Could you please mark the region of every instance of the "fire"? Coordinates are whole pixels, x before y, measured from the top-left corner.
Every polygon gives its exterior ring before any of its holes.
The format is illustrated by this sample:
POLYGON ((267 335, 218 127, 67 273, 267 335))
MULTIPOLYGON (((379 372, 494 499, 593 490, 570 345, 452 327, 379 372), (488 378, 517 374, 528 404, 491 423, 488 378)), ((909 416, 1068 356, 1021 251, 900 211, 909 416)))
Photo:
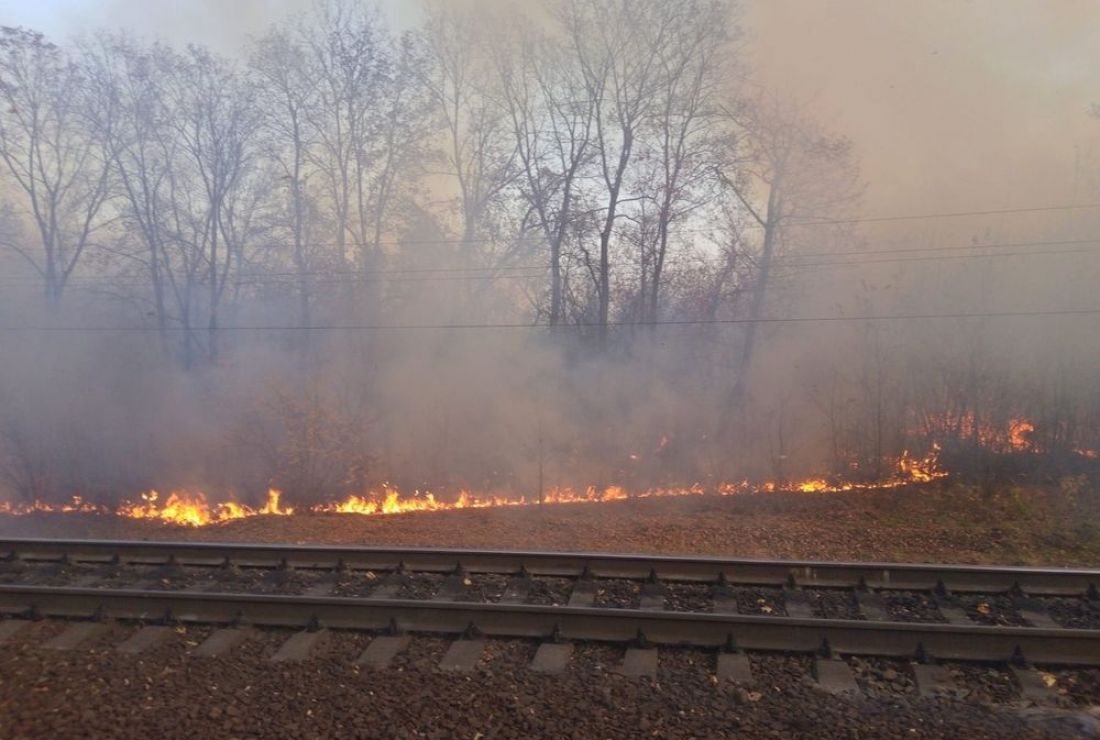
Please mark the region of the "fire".
POLYGON ((294 509, 290 508, 281 508, 280 503, 282 492, 276 489, 269 489, 267 500, 264 505, 259 511, 260 514, 269 515, 288 515, 293 514, 294 509))
POLYGON ((0 501, 0 514, 17 515, 31 514, 36 512, 59 513, 110 513, 107 508, 86 502, 79 496, 73 496, 69 502, 54 505, 39 501, 35 501, 28 504, 13 504, 12 502, 0 501))
MULTIPOLYGON (((917 457, 906 451, 896 460, 894 472, 884 479, 872 482, 861 482, 815 477, 799 481, 753 483, 747 480, 708 486, 698 483, 689 486, 654 488, 632 491, 620 485, 588 486, 584 488, 560 487, 549 488, 536 496, 483 494, 461 489, 455 497, 439 498, 430 491, 415 491, 405 496, 395 486, 385 484, 378 490, 349 495, 345 499, 317 504, 298 511, 315 514, 386 515, 416 512, 497 507, 592 503, 618 501, 634 498, 676 497, 710 495, 726 496, 752 492, 825 493, 881 490, 934 481, 949 476, 939 465, 940 446, 934 442, 925 456, 917 457)), ((116 515, 129 518, 155 520, 174 525, 200 527, 256 516, 284 516, 294 513, 295 509, 284 506, 280 490, 270 489, 264 504, 257 509, 234 501, 210 502, 204 493, 195 491, 172 491, 165 499, 156 490, 142 494, 137 501, 124 503, 113 509, 75 497, 68 503, 55 505, 38 502, 23 504, 0 503, 0 514, 28 514, 36 512, 77 512, 116 515)), ((1033 449, 1034 425, 1024 419, 1012 422, 1007 437, 1013 448, 1022 451, 1033 449)))
MULTIPOLYGON (((973 412, 957 414, 947 414, 923 419, 912 432, 915 436, 943 441, 954 440, 964 443, 974 442, 987 451, 999 454, 1035 453, 1052 452, 1045 447, 1047 437, 1065 435, 1066 428, 1043 429, 1044 434, 1039 434, 1039 427, 1031 420, 1021 416, 1011 417, 1004 424, 986 420, 977 421, 973 412)), ((1073 454, 1090 459, 1100 459, 1100 451, 1082 445, 1069 448, 1073 454)))
POLYGON ((898 463, 898 473, 902 480, 908 480, 914 482, 929 482, 937 478, 946 477, 947 473, 940 468, 938 458, 941 449, 938 443, 933 443, 931 451, 924 457, 918 460, 910 457, 908 451, 904 451, 898 463))
MULTIPOLYGON (((478 493, 463 489, 454 496, 439 498, 431 492, 415 490, 407 496, 388 483, 375 490, 348 495, 345 499, 312 505, 299 513, 326 514, 384 515, 418 512, 498 507, 612 502, 635 498, 677 497, 709 495, 725 496, 755 492, 779 492, 811 494, 882 490, 935 481, 949 476, 939 463, 941 446, 933 441, 927 453, 918 458, 905 450, 896 461, 893 472, 882 480, 866 482, 816 476, 795 482, 774 481, 755 483, 745 480, 706 486, 700 483, 684 486, 631 490, 619 485, 591 485, 584 488, 552 487, 532 496, 478 493)), ((136 501, 127 501, 114 508, 86 501, 78 495, 62 505, 35 501, 23 504, 0 501, 0 514, 21 515, 42 512, 71 512, 153 520, 173 525, 199 527, 259 516, 285 516, 295 513, 295 509, 284 505, 281 491, 271 488, 263 505, 257 508, 231 500, 211 503, 202 491, 172 490, 166 498, 154 490, 141 494, 136 501)), ((1014 418, 1002 429, 975 424, 973 414, 925 420, 923 434, 926 439, 975 439, 995 452, 1040 452, 1034 423, 1024 418, 1014 418)), ((1100 458, 1097 450, 1078 448, 1073 452, 1087 458, 1100 458)), ((668 437, 661 437, 658 451, 668 444, 668 437)), ((850 472, 858 472, 859 466, 852 462, 850 472)))
MULTIPOLYGON (((532 505, 540 503, 539 497, 484 495, 477 495, 468 490, 461 490, 453 501, 438 500, 431 492, 414 491, 412 495, 403 497, 398 489, 387 484, 380 491, 360 495, 354 494, 341 501, 316 505, 309 511, 321 513, 356 514, 364 515, 395 514, 414 512, 532 505)), ((589 486, 581 493, 570 487, 552 488, 545 492, 541 499, 541 503, 552 504, 603 502, 630 498, 631 494, 625 488, 618 486, 599 487, 589 486)), ((637 497, 656 495, 683 495, 681 491, 688 493, 704 493, 701 485, 687 489, 660 489, 638 493, 637 497)))
MULTIPOLYGON (((696 483, 689 487, 668 489, 649 489, 638 494, 637 497, 641 498, 665 496, 671 495, 678 496, 705 495, 708 491, 702 484, 696 483)), ((728 483, 718 487, 719 491, 724 487, 728 487, 728 483)))
POLYGON ((193 526, 204 526, 216 521, 224 521, 245 516, 243 508, 233 502, 221 503, 212 508, 202 492, 173 491, 162 502, 160 493, 154 490, 142 494, 139 502, 123 504, 118 512, 121 516, 138 519, 158 519, 170 523, 193 526))
POLYGON ((370 495, 351 495, 343 501, 315 506, 312 511, 331 513, 368 515, 402 513, 412 511, 431 511, 447 508, 465 508, 467 504, 463 502, 463 495, 455 502, 449 505, 437 502, 433 494, 429 493, 422 496, 416 491, 413 497, 402 499, 399 490, 386 485, 380 498, 370 495))
POLYGON ((1017 452, 1030 451, 1033 447, 1032 435, 1035 430, 1035 426, 1029 421, 1025 419, 1012 419, 1009 423, 1009 443, 1012 450, 1017 452))
MULTIPOLYGON (((755 492, 779 492, 811 494, 882 490, 935 481, 949 476, 939 463, 941 446, 934 441, 925 455, 918 457, 905 450, 896 461, 893 472, 882 480, 866 482, 825 477, 813 477, 794 482, 774 481, 755 483, 745 480, 706 486, 700 483, 684 486, 631 490, 619 485, 591 485, 584 488, 553 487, 531 496, 476 493, 463 488, 454 496, 439 498, 430 491, 415 490, 407 496, 388 483, 375 490, 348 495, 345 499, 317 504, 298 511, 315 514, 386 515, 416 512, 498 507, 612 502, 635 498, 677 497, 709 495, 725 496, 755 492)), ((20 504, 0 501, 0 514, 19 515, 41 512, 71 512, 153 520, 173 525, 199 527, 259 516, 286 516, 296 512, 283 503, 281 490, 269 489, 265 503, 257 508, 231 500, 211 503, 202 491, 172 490, 166 498, 154 490, 141 494, 136 501, 127 501, 114 508, 89 502, 77 495, 62 505, 39 502, 20 504)), ((1035 425, 1025 418, 1014 418, 1002 430, 975 424, 973 415, 925 420, 925 439, 966 439, 974 437, 994 451, 1023 453, 1039 451, 1035 425)), ((1073 451, 1087 458, 1100 457, 1096 450, 1078 448, 1073 451)), ((659 450, 668 444, 668 437, 661 437, 659 450)), ((858 472, 859 465, 851 463, 851 472, 858 472)))
POLYGON ((288 515, 293 513, 293 509, 280 507, 281 491, 270 489, 264 506, 260 510, 232 501, 209 504, 203 492, 173 491, 162 503, 158 492, 154 490, 140 495, 140 502, 124 503, 114 513, 124 517, 139 519, 154 519, 173 524, 197 527, 260 515, 288 515))
POLYGON ((984 448, 997 453, 1028 452, 1038 452, 1038 441, 1035 437, 1036 427, 1030 420, 1020 417, 1010 418, 1004 426, 985 420, 978 421, 972 411, 962 414, 946 414, 925 419, 921 426, 924 436, 941 439, 974 440, 984 448))
MULTIPOLYGON (((900 487, 917 483, 926 483, 947 477, 948 473, 939 466, 940 446, 934 442, 929 452, 923 457, 918 459, 911 456, 908 451, 904 451, 898 460, 894 474, 883 480, 872 482, 830 481, 824 478, 812 478, 792 483, 784 484, 773 482, 766 483, 758 489, 767 492, 831 493, 864 490, 882 490, 900 487)), ((739 484, 725 484, 718 489, 720 494, 729 495, 746 491, 754 488, 749 482, 745 481, 739 484)))

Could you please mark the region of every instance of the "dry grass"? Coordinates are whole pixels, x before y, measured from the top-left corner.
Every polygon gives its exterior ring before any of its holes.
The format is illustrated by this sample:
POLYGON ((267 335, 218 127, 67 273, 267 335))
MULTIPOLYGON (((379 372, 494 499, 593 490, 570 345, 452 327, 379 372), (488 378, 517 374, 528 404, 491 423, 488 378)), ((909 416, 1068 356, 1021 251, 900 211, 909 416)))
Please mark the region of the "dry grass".
POLYGON ((957 485, 837 494, 763 494, 632 500, 603 503, 454 511, 380 516, 320 514, 252 518, 198 529, 184 528, 106 516, 37 514, 23 517, 0 517, 0 535, 95 538, 246 541, 637 552, 783 558, 1100 566, 1100 530, 1097 494, 1085 485, 1004 487, 993 493, 957 485))

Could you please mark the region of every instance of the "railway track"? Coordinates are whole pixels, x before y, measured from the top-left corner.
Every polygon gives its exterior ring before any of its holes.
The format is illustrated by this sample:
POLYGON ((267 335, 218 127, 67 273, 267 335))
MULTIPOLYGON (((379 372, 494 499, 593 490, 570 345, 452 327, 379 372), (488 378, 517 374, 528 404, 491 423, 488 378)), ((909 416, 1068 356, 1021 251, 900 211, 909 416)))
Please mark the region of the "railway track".
MULTIPOLYGON (((930 670, 942 660, 994 661, 1022 665, 1100 666, 1100 570, 759 560, 631 555, 313 546, 20 539, 0 541, 0 612, 16 621, 47 616, 80 621, 131 620, 144 624, 199 623, 234 629, 243 626, 297 628, 307 635, 329 630, 368 630, 399 641, 405 632, 461 635, 455 645, 491 638, 535 638, 558 657, 571 641, 613 641, 643 652, 669 645, 718 649, 718 673, 745 676, 741 650, 815 653, 826 676, 842 664, 829 656, 877 656, 913 659, 930 670), (915 613, 899 613, 897 604, 923 604, 915 613), (688 591, 695 601, 677 602, 688 591), (546 599, 547 583, 558 589, 546 599)), ((1020 681, 1041 689, 1034 676, 1022 671, 1020 681)), ((837 686, 851 684, 841 668, 837 686)))
POLYGON ((1089 569, 748 559, 643 555, 440 549, 434 548, 325 546, 188 542, 113 541, 0 538, 0 559, 17 559, 29 562, 69 562, 191 566, 290 567, 307 570, 393 570, 399 567, 415 572, 450 573, 460 566, 471 572, 512 574, 524 571, 531 575, 547 576, 643 579, 653 576, 670 581, 739 583, 756 585, 889 588, 911 590, 941 588, 977 593, 1019 590, 1034 595, 1083 595, 1100 600, 1100 569, 1089 569))

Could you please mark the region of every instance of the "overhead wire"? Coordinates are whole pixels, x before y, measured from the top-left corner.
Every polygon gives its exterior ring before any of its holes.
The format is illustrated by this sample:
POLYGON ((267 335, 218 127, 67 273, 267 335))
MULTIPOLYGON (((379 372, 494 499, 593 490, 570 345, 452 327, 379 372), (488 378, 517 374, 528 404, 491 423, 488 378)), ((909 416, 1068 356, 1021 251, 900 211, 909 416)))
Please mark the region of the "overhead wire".
MULTIPOLYGON (((909 220, 918 220, 1076 210, 1100 209, 1100 203, 1041 206, 915 214, 896 214, 845 219, 830 219, 824 218, 787 222, 787 226, 841 225, 909 220)), ((503 242, 512 243, 543 243, 543 237, 532 236, 505 240, 490 237, 386 240, 373 243, 378 246, 403 246, 503 242)), ((346 274, 394 274, 414 272, 463 272, 501 270, 547 269, 548 265, 516 265, 492 267, 453 267, 443 268, 423 267, 389 268, 366 270, 348 270, 346 274)), ((1096 243, 1098 240, 1063 240, 1054 242, 1023 242, 992 245, 973 244, 950 247, 908 248, 842 252, 819 252, 814 256, 835 256, 897 251, 930 251, 972 248, 993 248, 1015 246, 1036 246, 1042 244, 1063 244, 1096 243)), ((332 271, 307 271, 287 273, 257 273, 256 276, 318 274, 330 275, 332 271)), ((327 247, 348 246, 339 242, 311 241, 304 245, 311 247, 327 247)), ((680 234, 713 233, 714 229, 684 229, 676 232, 680 234)), ((113 279, 109 276, 77 276, 74 280, 113 279)), ((290 246, 269 244, 264 246, 290 246)))
MULTIPOLYGON (((339 278, 347 280, 328 280, 329 283, 345 282, 350 283, 422 282, 468 280, 536 279, 544 275, 537 273, 518 274, 514 271, 549 270, 549 263, 493 267, 399 268, 375 270, 316 270, 300 272, 251 272, 237 274, 231 282, 238 285, 275 282, 278 277, 293 280, 304 277, 339 278), (378 278, 379 275, 394 275, 398 277, 378 278), (488 274, 468 274, 476 272, 488 274)), ((994 250, 1027 247, 1100 244, 1098 239, 1025 241, 933 247, 892 248, 829 252, 807 252, 777 257, 776 264, 795 269, 829 266, 851 266, 900 262, 917 262, 960 259, 984 259, 1010 257, 1100 253, 1100 249, 1069 249, 956 255, 942 254, 931 256, 901 257, 885 256, 879 259, 861 259, 815 262, 806 262, 802 260, 830 256, 869 256, 967 250, 994 250)), ((147 283, 149 276, 137 275, 107 276, 74 276, 68 284, 73 285, 102 282, 112 284, 147 283)), ((0 280, 0 286, 41 286, 41 279, 0 280)), ((630 266, 621 264, 611 266, 619 268, 630 266)))
MULTIPOLYGON (((916 321, 954 319, 1062 317, 1100 315, 1100 308, 1064 309, 930 313, 771 317, 722 319, 678 319, 647 321, 610 321, 605 325, 611 328, 662 326, 717 326, 759 324, 813 323, 839 323, 873 321, 916 321)), ((217 327, 218 332, 382 331, 560 329, 599 328, 601 324, 594 322, 569 322, 553 327, 546 323, 508 322, 501 323, 393 324, 254 325, 250 326, 232 325, 217 327)), ((0 332, 11 333, 123 333, 206 332, 208 327, 104 326, 7 326, 0 326, 0 332)))

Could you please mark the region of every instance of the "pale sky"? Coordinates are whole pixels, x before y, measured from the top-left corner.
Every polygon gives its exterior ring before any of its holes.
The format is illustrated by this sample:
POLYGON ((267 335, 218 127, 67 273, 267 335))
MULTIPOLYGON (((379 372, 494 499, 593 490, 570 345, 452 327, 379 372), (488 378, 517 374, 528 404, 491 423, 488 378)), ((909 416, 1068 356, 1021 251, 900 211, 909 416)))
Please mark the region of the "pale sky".
MULTIPOLYGON (((201 42, 224 54, 232 54, 238 51, 248 35, 261 33, 266 27, 290 14, 311 8, 313 0, 0 0, 0 25, 22 25, 43 31, 52 37, 60 39, 100 27, 124 27, 142 35, 162 36, 174 42, 201 42)), ((415 22, 419 12, 417 0, 381 0, 380 4, 393 20, 402 25, 415 22)))

